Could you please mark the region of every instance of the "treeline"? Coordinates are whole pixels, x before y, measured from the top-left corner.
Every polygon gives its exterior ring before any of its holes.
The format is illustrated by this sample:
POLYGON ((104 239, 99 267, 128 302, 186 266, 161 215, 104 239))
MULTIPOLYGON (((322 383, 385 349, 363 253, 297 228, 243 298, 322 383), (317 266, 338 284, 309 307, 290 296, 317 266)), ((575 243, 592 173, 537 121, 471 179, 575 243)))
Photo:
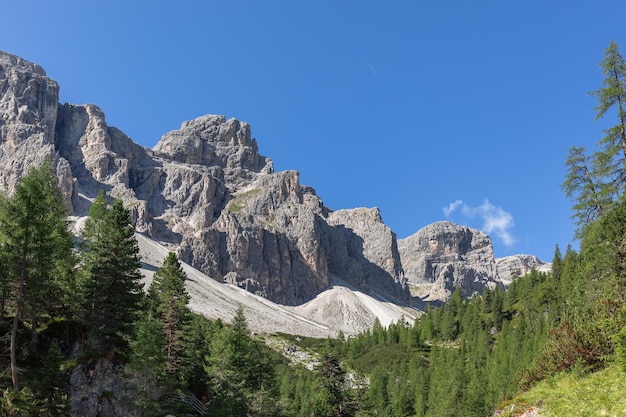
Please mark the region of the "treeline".
POLYGON ((604 215, 585 228, 579 253, 568 247, 564 255, 556 247, 551 273, 541 273, 534 270, 528 275, 515 279, 507 289, 498 287, 464 300, 457 289, 449 302, 438 308, 430 310, 412 325, 401 321, 386 328, 377 325, 371 330, 349 339, 329 341, 330 350, 354 376, 345 393, 346 402, 358 405, 352 415, 365 416, 491 416, 498 404, 539 381, 562 372, 575 372, 580 375, 600 369, 608 364, 616 362, 626 371, 626 308, 624 302, 626 287, 626 200, 622 199, 613 203, 604 215))
MULTIPOLYGON (((440 308, 429 311, 411 327, 401 322, 384 329, 379 325, 353 339, 329 343, 335 356, 355 375, 349 388, 343 391, 346 404, 357 404, 350 409, 355 415, 420 416, 490 416, 499 402, 558 372, 591 372, 615 361, 626 371, 626 228, 626 64, 616 43, 611 42, 600 64, 604 77, 602 87, 592 93, 598 100, 596 119, 614 115, 618 123, 604 130, 604 135, 598 142, 598 150, 588 155, 583 147, 571 147, 566 163, 568 173, 562 188, 572 200, 580 247, 579 253, 568 247, 564 256, 556 247, 551 273, 543 274, 536 271, 514 281, 507 290, 496 288, 464 301, 457 290, 449 302, 440 308)), ((292 396, 294 403, 304 396, 305 388, 292 396)))
MULTIPOLYGON (((575 368, 579 372, 588 372, 604 365, 615 350, 614 335, 623 322, 613 317, 612 311, 597 311, 597 301, 603 306, 617 301, 597 285, 587 279, 588 265, 581 260, 587 253, 578 254, 569 247, 563 257, 557 247, 554 259, 554 273, 541 273, 534 270, 526 276, 515 280, 506 291, 498 287, 467 299, 461 299, 460 290, 455 291, 450 301, 439 308, 432 308, 411 326, 402 320, 385 328, 376 323, 373 329, 346 340, 336 339, 327 342, 327 349, 352 375, 344 393, 344 401, 353 407, 353 414, 325 414, 331 415, 382 416, 490 416, 499 403, 538 381, 557 372, 575 368), (593 331, 599 326, 611 328, 601 335, 593 331), (589 299, 590 292, 597 294, 589 299)), ((299 382, 292 397, 294 403, 305 396, 308 389, 305 384, 299 382)))
POLYGON ((174 395, 194 395, 212 416, 489 416, 498 403, 539 380, 561 371, 590 372, 617 358, 626 365, 626 312, 623 301, 626 284, 626 201, 616 200, 605 214, 584 228, 579 254, 569 246, 563 256, 557 246, 551 273, 534 272, 514 280, 507 290, 500 286, 464 300, 458 289, 446 305, 431 309, 411 326, 402 320, 384 329, 378 322, 371 330, 347 339, 343 337, 308 343, 319 353, 319 363, 312 372, 302 366, 289 366, 280 354, 272 351, 250 333, 241 307, 230 326, 189 312, 184 272, 174 252, 168 255, 145 292, 141 283, 139 252, 128 212, 118 200, 109 204, 102 192, 94 201, 77 243, 69 232, 63 202, 49 164, 30 171, 18 185, 12 197, 0 200, 0 240, 2 329, 3 367, 0 412, 10 416, 68 416, 68 374, 72 368, 103 357, 124 365, 126 375, 135 392, 133 403, 146 416, 195 411, 167 400, 174 395))

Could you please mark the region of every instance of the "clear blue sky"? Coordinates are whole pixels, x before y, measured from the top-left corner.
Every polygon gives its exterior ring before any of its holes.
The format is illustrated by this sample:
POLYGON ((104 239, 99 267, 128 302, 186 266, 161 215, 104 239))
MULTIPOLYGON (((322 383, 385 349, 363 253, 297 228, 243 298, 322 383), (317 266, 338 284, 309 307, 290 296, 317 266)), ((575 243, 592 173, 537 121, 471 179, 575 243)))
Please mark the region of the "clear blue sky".
POLYGON ((570 203, 559 189, 565 175, 564 160, 573 144, 593 150, 605 127, 616 121, 611 115, 595 122, 595 99, 586 92, 600 88, 602 77, 598 64, 611 39, 626 48, 626 0, 334 1, 58 1, 15 1, 3 3, 0 48, 41 65, 61 85, 61 102, 94 103, 104 110, 108 122, 148 148, 154 146, 165 132, 179 128, 182 121, 206 114, 220 114, 249 122, 262 154, 273 159, 276 170, 298 169, 302 183, 314 187, 329 208, 380 207, 384 221, 403 239, 431 222, 445 219, 487 231, 493 238, 496 257, 527 252, 551 261, 556 243, 564 250, 573 237, 570 203))

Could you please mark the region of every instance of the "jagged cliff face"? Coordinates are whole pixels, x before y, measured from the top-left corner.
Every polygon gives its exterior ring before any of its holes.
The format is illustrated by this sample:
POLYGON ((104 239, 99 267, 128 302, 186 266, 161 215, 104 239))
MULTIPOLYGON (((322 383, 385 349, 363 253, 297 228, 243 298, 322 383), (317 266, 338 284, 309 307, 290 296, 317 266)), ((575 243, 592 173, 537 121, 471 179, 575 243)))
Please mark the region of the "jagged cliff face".
POLYGON ((137 230, 177 251, 181 259, 217 280, 240 286, 280 304, 295 305, 308 301, 328 286, 332 277, 336 276, 361 289, 373 290, 407 301, 408 296, 394 234, 383 224, 379 212, 359 209, 331 213, 311 188, 300 184, 297 171, 274 172, 271 160, 260 155, 248 124, 221 116, 208 115, 183 123, 181 129, 165 134, 152 151, 136 144, 121 131, 107 125, 103 112, 94 105, 58 104, 58 84, 46 77, 42 68, 17 57, 0 52, 0 186, 11 192, 19 177, 27 172, 28 168, 50 157, 72 211, 77 215, 85 215, 92 198, 103 188, 110 197, 122 199, 130 210, 137 230))
POLYGON ((332 251, 331 264, 334 275, 346 275, 354 277, 352 282, 369 287, 378 288, 401 299, 407 299, 408 293, 399 292, 399 287, 390 285, 394 283, 401 283, 404 289, 406 284, 398 250, 396 235, 383 222, 379 209, 356 208, 358 209, 340 210, 330 213, 328 223, 334 226, 335 236, 335 244, 332 251), (392 281, 386 281, 381 277, 392 276, 392 281))
POLYGON ((75 215, 85 215, 92 199, 103 188, 109 197, 122 199, 130 210, 138 231, 178 252, 181 259, 218 281, 233 284, 283 305, 300 305, 314 298, 337 278, 356 288, 401 301, 447 300, 457 285, 466 296, 526 272, 533 266, 542 268, 540 260, 516 257, 495 262, 490 238, 479 231, 447 222, 433 223, 402 241, 384 224, 379 210, 362 208, 334 211, 326 207, 313 188, 300 184, 297 171, 274 172, 271 160, 259 154, 258 146, 247 123, 214 115, 203 116, 183 123, 180 129, 165 134, 152 150, 135 143, 121 131, 107 125, 104 113, 94 105, 58 104, 58 84, 47 77, 43 69, 18 57, 0 51, 0 188, 11 192, 19 178, 31 167, 51 159, 68 204, 75 215))
POLYGON ((76 195, 71 170, 67 161, 61 160, 55 149, 54 140, 54 129, 57 117, 59 87, 56 82, 46 77, 45 72, 41 67, 26 61, 18 57, 0 52, 0 188, 12 192, 18 179, 27 172, 30 166, 39 165, 47 158, 52 160, 64 192, 70 198, 76 195))
POLYGON ((522 254, 520 255, 514 255, 496 259, 499 277, 504 285, 509 285, 515 277, 521 277, 529 273, 530 273, 533 268, 539 272, 546 273, 551 271, 551 264, 542 261, 533 255, 522 254))
POLYGON ((406 278, 411 286, 415 295, 424 297, 428 300, 448 301, 456 286, 460 287, 464 296, 469 296, 474 292, 481 292, 485 288, 492 288, 499 283, 499 279, 491 241, 488 236, 477 230, 445 221, 434 223, 423 228, 413 235, 398 241, 398 247, 406 278))

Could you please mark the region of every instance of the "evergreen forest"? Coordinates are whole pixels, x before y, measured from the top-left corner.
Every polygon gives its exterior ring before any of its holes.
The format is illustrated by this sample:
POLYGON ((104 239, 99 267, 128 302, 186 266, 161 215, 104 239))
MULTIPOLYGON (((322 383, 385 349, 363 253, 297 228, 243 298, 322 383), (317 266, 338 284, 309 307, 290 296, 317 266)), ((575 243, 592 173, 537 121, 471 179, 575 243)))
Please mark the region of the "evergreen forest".
POLYGON ((616 122, 602 133, 594 153, 574 145, 565 159, 567 174, 561 189, 572 201, 579 249, 555 247, 551 273, 534 272, 515 278, 507 288, 500 286, 464 300, 458 288, 446 304, 428 309, 414 324, 403 320, 384 328, 378 321, 370 330, 353 337, 339 336, 322 340, 281 334, 257 335, 248 330, 244 306, 240 306, 231 324, 205 318, 189 311, 186 276, 175 253, 168 254, 147 289, 141 281, 139 251, 128 209, 118 200, 108 200, 102 191, 94 200, 79 237, 70 232, 67 208, 49 161, 29 171, 11 193, 0 197, 0 416, 70 416, 70 377, 77 369, 83 372, 99 360, 113 363, 125 379, 126 398, 109 391, 100 393, 98 402, 125 401, 141 416, 417 416, 491 416, 501 404, 544 380, 570 374, 587 375, 612 366, 626 372, 626 142, 626 65, 616 44, 611 42, 600 65, 604 76, 601 88, 592 93, 598 100, 597 117, 616 122), (282 348, 271 348, 270 340, 310 354, 312 361, 292 364, 282 353, 282 348))

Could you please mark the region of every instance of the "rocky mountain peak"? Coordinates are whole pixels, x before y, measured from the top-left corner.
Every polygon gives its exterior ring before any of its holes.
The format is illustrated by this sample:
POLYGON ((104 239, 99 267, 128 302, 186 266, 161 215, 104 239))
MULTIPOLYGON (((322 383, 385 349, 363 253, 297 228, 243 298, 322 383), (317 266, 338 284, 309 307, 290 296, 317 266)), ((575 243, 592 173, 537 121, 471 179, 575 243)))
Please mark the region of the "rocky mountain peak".
MULTIPOLYGON (((122 199, 131 212, 136 231, 176 252, 182 260, 220 283, 229 283, 282 305, 304 305, 338 282, 357 291, 400 304, 420 302, 422 297, 432 300, 446 300, 458 284, 466 295, 497 284, 497 270, 489 237, 478 231, 449 222, 437 222, 400 241, 384 223, 379 208, 361 208, 331 211, 311 187, 301 184, 297 171, 274 172, 272 161, 259 153, 258 145, 247 123, 219 115, 206 115, 182 123, 180 129, 166 133, 152 150, 136 143, 120 130, 107 124, 104 112, 95 105, 58 104, 58 84, 47 77, 41 67, 9 54, 0 52, 0 186, 10 192, 29 167, 50 159, 75 216, 85 215, 92 199, 102 189, 111 198, 122 199)), ((313 311, 327 311, 316 302, 313 311)))
POLYGON ((34 63, 28 61, 20 57, 1 50, 0 51, 0 66, 2 66, 4 72, 8 68, 21 73, 32 74, 46 77, 46 71, 40 66, 34 63))
POLYGON ((59 87, 57 83, 47 77, 45 71, 38 65, 29 62, 19 57, 0 51, 0 187, 11 192, 20 177, 27 172, 30 166, 39 165, 46 159, 52 160, 64 192, 69 196, 74 194, 73 181, 68 163, 60 160, 54 148, 54 129, 57 117, 59 87))
POLYGON ((257 142, 251 136, 250 126, 233 118, 228 120, 223 115, 205 115, 190 121, 183 122, 180 129, 165 134, 153 149, 157 155, 170 160, 187 164, 210 166, 220 166, 224 171, 224 178, 226 182, 235 186, 240 186, 243 179, 251 180, 255 174, 262 173, 268 174, 274 171, 271 160, 259 154, 257 142))
POLYGON ((330 212, 312 188, 301 184, 297 171, 274 172, 271 160, 261 155, 247 123, 217 115, 207 115, 182 123, 181 128, 165 134, 153 149, 147 149, 135 143, 121 131, 107 124, 104 113, 95 105, 58 104, 58 85, 44 76, 42 68, 7 54, 2 57, 0 111, 2 138, 0 145, 0 179, 4 185, 15 184, 28 167, 51 158, 75 215, 84 215, 93 197, 102 189, 112 198, 121 198, 130 209, 134 224, 138 231, 178 252, 181 258, 218 281, 230 283, 284 305, 297 305, 310 300, 329 286, 332 277, 337 277, 362 290, 391 291, 390 296, 405 297, 395 237, 383 223, 379 211, 365 223, 336 215, 330 220, 330 212), (367 223, 382 231, 380 236, 367 230, 367 223))
POLYGON ((406 279, 412 287, 412 292, 429 300, 435 300, 446 301, 451 295, 455 287, 459 286, 465 296, 470 296, 474 292, 481 292, 485 288, 494 287, 499 281, 491 240, 487 235, 478 230, 463 226, 447 221, 433 223, 421 229, 413 235, 398 241, 398 247, 406 279))
POLYGON ((520 277, 530 273, 532 269, 545 273, 549 272, 551 269, 551 264, 542 261, 534 255, 524 254, 519 254, 496 259, 499 277, 504 285, 509 285, 515 277, 520 277))
POLYGON ((490 238, 485 234, 477 230, 465 226, 461 226, 449 221, 439 221, 431 224, 423 228, 414 235, 406 239, 407 243, 416 245, 421 250, 428 250, 432 255, 441 259, 446 257, 452 260, 461 260, 465 257, 474 253, 479 250, 486 251, 486 256, 494 255, 490 238))

